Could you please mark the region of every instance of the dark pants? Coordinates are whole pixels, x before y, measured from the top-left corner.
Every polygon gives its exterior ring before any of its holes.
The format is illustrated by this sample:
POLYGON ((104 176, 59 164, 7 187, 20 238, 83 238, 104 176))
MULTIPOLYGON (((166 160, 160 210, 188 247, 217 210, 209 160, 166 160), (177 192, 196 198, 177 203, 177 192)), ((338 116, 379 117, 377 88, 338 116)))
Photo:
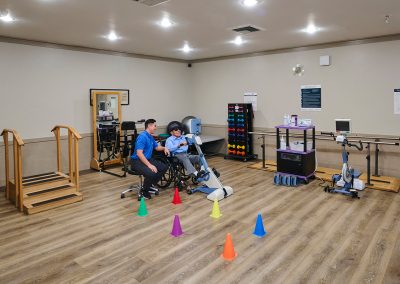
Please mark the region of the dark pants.
POLYGON ((132 169, 141 174, 144 176, 143 188, 144 191, 148 191, 152 185, 156 185, 161 179, 165 172, 167 171, 168 167, 167 165, 159 161, 152 158, 148 161, 157 168, 157 173, 152 172, 149 168, 138 159, 137 160, 131 159, 131 165, 132 169))

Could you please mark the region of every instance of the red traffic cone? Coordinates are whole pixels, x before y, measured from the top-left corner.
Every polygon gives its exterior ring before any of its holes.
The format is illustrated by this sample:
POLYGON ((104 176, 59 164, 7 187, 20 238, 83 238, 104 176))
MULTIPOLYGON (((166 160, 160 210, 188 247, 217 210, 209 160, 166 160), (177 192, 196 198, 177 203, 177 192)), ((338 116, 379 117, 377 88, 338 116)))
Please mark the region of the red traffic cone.
POLYGON ((172 203, 176 205, 179 204, 183 203, 182 202, 179 194, 178 186, 177 188, 176 186, 173 199, 172 203))

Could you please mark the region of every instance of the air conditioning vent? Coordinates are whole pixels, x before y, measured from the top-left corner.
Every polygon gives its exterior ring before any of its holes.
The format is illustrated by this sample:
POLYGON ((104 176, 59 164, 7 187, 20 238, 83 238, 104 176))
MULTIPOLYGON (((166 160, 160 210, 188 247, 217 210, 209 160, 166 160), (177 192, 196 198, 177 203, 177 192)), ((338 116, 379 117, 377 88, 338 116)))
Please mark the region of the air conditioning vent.
POLYGON ((232 30, 241 34, 245 34, 255 32, 260 31, 260 29, 253 26, 245 26, 241 27, 235 28, 232 30))
POLYGON ((133 0, 134 2, 138 2, 144 4, 148 6, 154 6, 168 1, 170 0, 133 0))

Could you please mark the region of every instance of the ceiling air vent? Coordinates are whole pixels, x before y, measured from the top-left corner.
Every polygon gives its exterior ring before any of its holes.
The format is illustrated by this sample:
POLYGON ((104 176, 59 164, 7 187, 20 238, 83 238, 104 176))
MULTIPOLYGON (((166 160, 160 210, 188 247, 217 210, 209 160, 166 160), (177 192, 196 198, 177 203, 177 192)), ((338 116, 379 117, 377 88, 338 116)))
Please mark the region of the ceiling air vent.
POLYGON ((148 6, 154 6, 168 1, 170 0, 133 0, 134 2, 138 2, 144 4, 148 6))
POLYGON ((254 32, 260 31, 260 29, 253 26, 252 26, 248 25, 250 26, 246 26, 235 28, 232 30, 241 34, 246 34, 254 32))

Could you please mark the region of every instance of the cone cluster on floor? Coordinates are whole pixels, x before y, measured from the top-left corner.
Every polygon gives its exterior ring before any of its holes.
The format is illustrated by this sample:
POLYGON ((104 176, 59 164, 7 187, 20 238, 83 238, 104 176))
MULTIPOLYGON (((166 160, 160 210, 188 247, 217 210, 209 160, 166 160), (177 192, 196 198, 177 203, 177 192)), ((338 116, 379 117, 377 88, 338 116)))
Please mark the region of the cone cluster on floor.
MULTIPOLYGON (((221 256, 228 261, 233 261, 238 255, 234 248, 231 235, 229 232, 226 236, 226 238, 223 252, 221 256)), ((256 224, 253 233, 254 236, 261 238, 268 234, 264 228, 262 217, 261 213, 259 213, 256 220, 256 224)), ((175 215, 173 222, 172 230, 170 234, 174 237, 181 237, 184 233, 181 226, 179 215, 175 215)), ((143 217, 148 215, 147 207, 146 206, 144 196, 140 200, 140 205, 137 214, 138 216, 143 217)), ((213 205, 212 212, 210 216, 216 219, 220 218, 222 215, 219 208, 218 199, 215 199, 213 205)), ((182 204, 178 189, 176 186, 172 203, 175 205, 182 204)))
POLYGON ((214 202, 212 210, 212 214, 210 215, 212 218, 216 218, 217 219, 221 217, 222 215, 220 211, 219 204, 218 205, 218 200, 216 199, 214 199, 214 202))

